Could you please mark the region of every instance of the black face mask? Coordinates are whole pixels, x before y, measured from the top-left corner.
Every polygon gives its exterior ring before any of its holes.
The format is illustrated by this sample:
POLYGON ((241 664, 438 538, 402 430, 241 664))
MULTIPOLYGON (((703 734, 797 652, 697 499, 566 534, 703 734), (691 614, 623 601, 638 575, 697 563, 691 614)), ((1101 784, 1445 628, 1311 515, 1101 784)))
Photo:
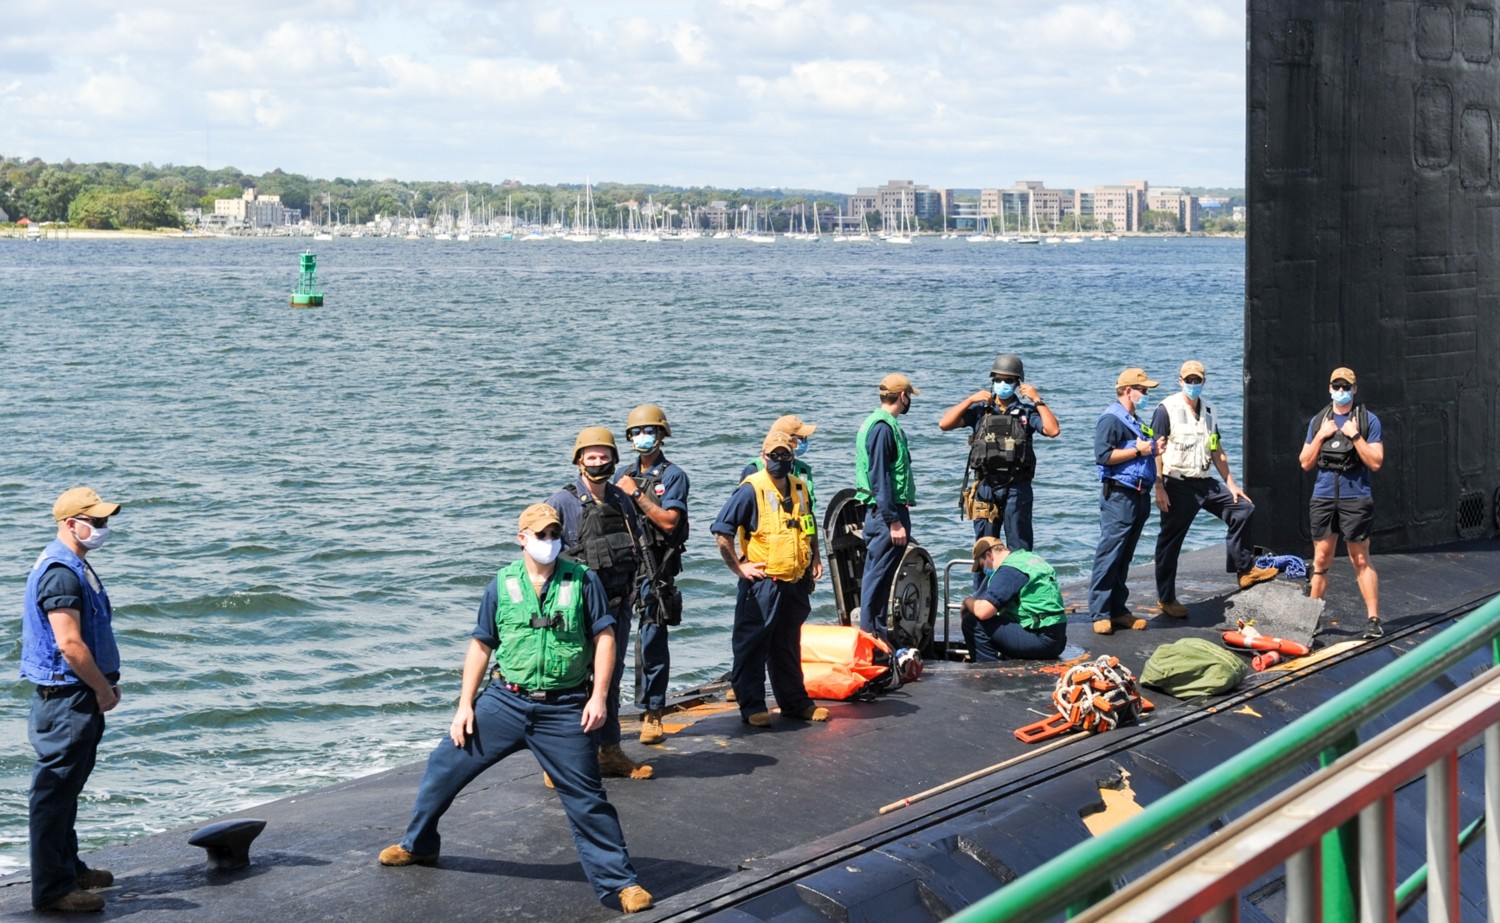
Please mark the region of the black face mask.
POLYGON ((790 473, 793 463, 793 459, 781 459, 772 457, 768 457, 765 461, 765 469, 772 477, 779 478, 786 477, 790 473))
POLYGON ((616 469, 616 463, 612 461, 607 463, 599 465, 583 465, 582 469, 585 477, 590 480, 596 482, 606 481, 613 475, 616 469))

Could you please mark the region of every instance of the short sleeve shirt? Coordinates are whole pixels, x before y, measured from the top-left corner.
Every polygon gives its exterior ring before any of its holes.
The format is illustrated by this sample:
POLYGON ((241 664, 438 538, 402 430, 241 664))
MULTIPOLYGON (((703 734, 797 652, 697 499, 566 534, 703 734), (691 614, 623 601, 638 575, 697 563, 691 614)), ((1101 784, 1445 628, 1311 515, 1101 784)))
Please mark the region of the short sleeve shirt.
MULTIPOLYGON (((583 590, 584 611, 590 638, 614 626, 615 621, 609 610, 602 582, 596 573, 589 571, 584 575, 583 590)), ((496 621, 498 598, 498 577, 491 580, 484 593, 479 607, 476 627, 470 635, 493 651, 498 650, 500 643, 496 621)), ((544 599, 556 574, 555 568, 553 575, 543 587, 540 594, 544 599)))

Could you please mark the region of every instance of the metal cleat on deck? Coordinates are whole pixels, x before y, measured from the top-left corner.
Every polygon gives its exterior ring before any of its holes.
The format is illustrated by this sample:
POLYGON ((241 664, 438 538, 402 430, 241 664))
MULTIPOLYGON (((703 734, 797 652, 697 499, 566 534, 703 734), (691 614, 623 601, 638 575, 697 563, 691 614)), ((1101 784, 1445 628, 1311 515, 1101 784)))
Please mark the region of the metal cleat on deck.
POLYGON ((266 820, 245 818, 225 821, 212 824, 199 830, 188 839, 188 844, 205 848, 208 856, 208 867, 210 871, 230 871, 248 866, 250 845, 266 826, 266 820))

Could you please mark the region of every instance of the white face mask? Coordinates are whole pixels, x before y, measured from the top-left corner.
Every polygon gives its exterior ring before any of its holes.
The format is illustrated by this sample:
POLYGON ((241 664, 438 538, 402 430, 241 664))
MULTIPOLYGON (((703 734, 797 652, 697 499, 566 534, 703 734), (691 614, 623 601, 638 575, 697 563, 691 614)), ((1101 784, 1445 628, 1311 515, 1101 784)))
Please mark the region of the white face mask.
POLYGON ((74 537, 83 548, 91 551, 102 547, 110 537, 110 529, 106 526, 96 526, 80 520, 73 520, 74 523, 81 523, 91 530, 88 538, 79 537, 75 530, 74 537))
POLYGON ((539 537, 534 534, 530 534, 526 537, 524 546, 526 554, 539 564, 544 565, 551 564, 559 556, 563 542, 559 539, 546 540, 539 537))

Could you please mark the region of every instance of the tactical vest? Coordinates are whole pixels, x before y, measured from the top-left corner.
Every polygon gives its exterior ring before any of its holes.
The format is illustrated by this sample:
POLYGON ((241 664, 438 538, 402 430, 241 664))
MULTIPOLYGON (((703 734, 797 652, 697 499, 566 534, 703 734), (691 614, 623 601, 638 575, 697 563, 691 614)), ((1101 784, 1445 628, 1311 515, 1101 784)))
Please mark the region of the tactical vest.
POLYGON ((1212 406, 1200 399, 1200 412, 1195 414, 1185 395, 1179 392, 1163 400, 1161 405, 1169 412, 1170 428, 1163 456, 1163 474, 1181 478, 1208 478, 1212 460, 1212 450, 1218 446, 1215 436, 1216 419, 1212 406))
POLYGON ((744 530, 740 530, 741 553, 746 561, 765 564, 765 575, 782 581, 797 581, 804 575, 812 560, 812 540, 815 533, 815 525, 805 484, 795 476, 788 476, 788 496, 782 496, 770 474, 762 470, 749 475, 742 483, 748 484, 754 489, 757 503, 757 530, 747 535, 744 530))
POLYGON ((516 561, 497 572, 497 604, 494 617, 500 644, 496 653, 497 664, 506 681, 533 690, 575 689, 587 682, 592 668, 591 640, 588 636, 583 599, 584 566, 570 561, 559 561, 547 586, 546 598, 539 601, 523 562, 516 561))
POLYGON ((611 501, 607 488, 604 502, 596 502, 591 494, 580 493, 575 483, 564 488, 578 498, 581 505, 578 533, 574 544, 564 549, 563 557, 583 564, 598 573, 610 598, 625 596, 631 589, 638 562, 635 545, 624 510, 611 501))
POLYGON ((34 565, 28 579, 22 621, 23 633, 20 672, 21 678, 39 685, 75 685, 83 682, 67 663, 57 645, 47 613, 42 611, 38 594, 41 577, 54 563, 66 566, 76 575, 82 588, 80 619, 80 633, 99 670, 106 674, 117 673, 120 668, 119 652, 112 628, 112 611, 108 596, 98 578, 80 557, 59 540, 54 539, 45 548, 34 565))
MULTIPOLYGON (((1096 472, 1101 480, 1112 479, 1131 489, 1143 489, 1154 484, 1156 476, 1154 457, 1148 454, 1137 458, 1133 457, 1115 465, 1096 465, 1096 472)), ((1111 447, 1115 450, 1133 448, 1135 441, 1145 439, 1144 429, 1138 418, 1127 412, 1120 402, 1116 400, 1105 412, 1105 416, 1113 416, 1124 424, 1133 437, 1111 447)))
POLYGON ((909 452, 903 432, 895 416, 882 408, 873 412, 863 423, 856 437, 856 497, 861 503, 872 504, 876 501, 876 493, 872 488, 870 477, 870 460, 868 446, 868 438, 871 427, 880 421, 888 424, 892 431, 896 448, 896 455, 889 473, 893 483, 892 487, 895 504, 908 506, 913 503, 915 494, 909 452))
POLYGON ((1013 567, 1026 575, 1027 581, 1016 599, 1010 601, 998 611, 1002 615, 1014 619, 1024 628, 1031 630, 1049 627, 1066 621, 1063 599, 1056 578, 1054 569, 1036 554, 1022 550, 1013 550, 1005 558, 1001 567, 1013 567))
MULTIPOLYGON (((677 525, 670 534, 664 531, 643 514, 641 518, 647 541, 657 564, 657 578, 667 580, 681 572, 681 559, 689 533, 687 513, 682 509, 677 525)), ((639 459, 624 473, 633 479, 643 494, 649 494, 658 501, 660 496, 655 490, 662 482, 665 471, 671 463, 663 457, 648 469, 641 471, 639 459)))
POLYGON ((970 438, 969 466, 976 479, 992 483, 1007 483, 1018 475, 1027 476, 1035 471, 1035 458, 1031 445, 1031 432, 1027 424, 1029 409, 1017 400, 1007 409, 986 401, 985 411, 970 438))
MULTIPOLYGON (((1350 472, 1363 464, 1354 445, 1354 441, 1339 430, 1322 442, 1317 459, 1317 467, 1322 470, 1344 473, 1350 472)), ((1362 438, 1368 438, 1369 430, 1368 412, 1362 402, 1351 408, 1350 413, 1356 415, 1358 431, 1362 438)), ((1336 409, 1331 402, 1315 419, 1313 425, 1314 432, 1321 427, 1323 422, 1332 418, 1336 413, 1336 409)))

